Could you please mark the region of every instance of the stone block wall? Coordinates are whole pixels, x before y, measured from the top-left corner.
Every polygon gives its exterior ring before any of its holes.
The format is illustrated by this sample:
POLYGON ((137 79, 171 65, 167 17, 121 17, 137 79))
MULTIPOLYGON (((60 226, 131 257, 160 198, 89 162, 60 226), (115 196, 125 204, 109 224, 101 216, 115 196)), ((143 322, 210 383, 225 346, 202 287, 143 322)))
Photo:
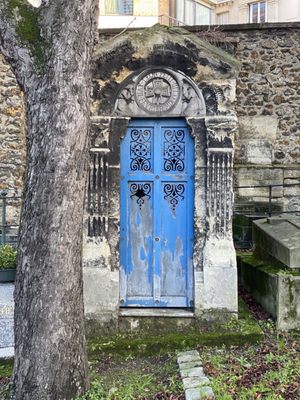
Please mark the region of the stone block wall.
MULTIPOLYGON (((235 186, 271 184, 284 184, 300 183, 300 59, 300 23, 278 23, 276 24, 264 24, 226 25, 218 28, 218 40, 226 42, 226 49, 231 49, 242 64, 237 83, 237 93, 236 110, 239 122, 239 129, 236 139, 235 162, 235 186)), ((11 194, 21 195, 25 160, 25 142, 24 115, 22 94, 10 69, 1 56, 0 59, 0 189, 9 189, 11 194)), ((273 190, 275 203, 285 210, 300 210, 300 186, 290 186, 273 190)), ((238 189, 236 193, 236 202, 268 202, 268 189, 238 189)), ((107 32, 101 32, 100 41, 104 41, 120 32, 111 30, 107 32)), ((18 207, 9 208, 9 219, 14 222, 18 217, 18 207)), ((190 31, 201 36, 208 27, 189 27, 190 31)))
MULTIPOLYGON (((239 130, 236 138, 235 159, 235 182, 236 186, 300 183, 300 61, 299 57, 300 49, 300 23, 260 24, 230 25, 219 27, 217 39, 222 39, 227 45, 242 64, 237 81, 237 87, 236 110, 239 122, 239 130)), ((284 210, 300 210, 300 186, 273 189, 274 203, 278 205, 284 210)), ((268 202, 268 188, 264 189, 242 189, 236 190, 236 202, 268 202)), ((198 28, 196 34, 201 36, 204 32, 198 28)), ((194 27, 189 29, 194 32, 194 27)))

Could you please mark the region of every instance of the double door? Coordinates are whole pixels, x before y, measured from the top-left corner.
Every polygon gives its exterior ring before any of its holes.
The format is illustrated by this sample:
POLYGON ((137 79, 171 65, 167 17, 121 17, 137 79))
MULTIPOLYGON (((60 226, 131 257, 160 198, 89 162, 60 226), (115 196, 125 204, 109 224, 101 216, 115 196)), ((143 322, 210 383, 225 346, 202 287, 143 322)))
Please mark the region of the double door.
POLYGON ((120 278, 120 305, 124 307, 192 307, 194 294, 192 253, 193 249, 194 180, 194 142, 184 119, 137 119, 131 121, 121 145, 120 197, 121 201, 120 246, 121 273, 120 278))

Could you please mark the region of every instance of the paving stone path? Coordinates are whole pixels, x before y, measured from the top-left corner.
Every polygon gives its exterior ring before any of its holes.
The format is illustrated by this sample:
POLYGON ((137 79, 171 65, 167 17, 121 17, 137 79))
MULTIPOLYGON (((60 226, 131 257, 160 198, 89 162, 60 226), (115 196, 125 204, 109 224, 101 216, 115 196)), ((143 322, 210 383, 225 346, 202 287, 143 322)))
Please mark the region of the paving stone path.
POLYGON ((198 351, 194 350, 179 353, 177 359, 185 391, 185 396, 186 400, 210 400, 215 399, 214 393, 209 385, 210 382, 208 378, 205 374, 203 370, 202 363, 198 351))

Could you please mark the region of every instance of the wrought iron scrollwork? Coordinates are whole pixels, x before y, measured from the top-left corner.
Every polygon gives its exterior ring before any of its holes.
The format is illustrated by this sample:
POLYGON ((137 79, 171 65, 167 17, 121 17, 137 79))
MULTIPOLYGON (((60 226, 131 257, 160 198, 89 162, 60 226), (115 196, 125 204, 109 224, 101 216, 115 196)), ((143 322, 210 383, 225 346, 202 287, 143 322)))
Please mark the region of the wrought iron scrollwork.
POLYGON ((151 141, 152 137, 151 130, 147 129, 134 129, 131 131, 130 152, 130 169, 133 171, 151 171, 151 159, 152 145, 151 141))
POLYGON ((184 200, 184 196, 185 188, 184 184, 180 183, 181 184, 176 184, 166 183, 168 184, 164 184, 164 199, 168 201, 170 205, 173 212, 175 212, 177 206, 179 202, 180 201, 184 200))
POLYGON ((183 171, 185 167, 184 163, 185 153, 185 133, 183 129, 175 130, 171 130, 169 129, 164 131, 164 170, 169 172, 170 171, 183 171))
POLYGON ((131 199, 136 198, 136 201, 140 209, 141 209, 145 202, 145 200, 149 200, 151 196, 150 197, 151 189, 151 184, 149 183, 133 183, 130 185, 131 199))

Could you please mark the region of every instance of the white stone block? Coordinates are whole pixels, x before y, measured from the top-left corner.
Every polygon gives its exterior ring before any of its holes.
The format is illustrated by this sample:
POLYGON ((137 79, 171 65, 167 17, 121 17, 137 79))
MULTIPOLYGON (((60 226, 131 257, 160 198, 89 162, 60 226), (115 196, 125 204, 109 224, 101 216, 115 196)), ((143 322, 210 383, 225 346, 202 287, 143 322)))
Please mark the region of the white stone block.
POLYGON ((251 164, 270 165, 273 160, 273 147, 271 143, 265 140, 261 139, 251 139, 253 140, 240 141, 241 147, 244 147, 244 152, 245 162, 251 164))
POLYGON ((193 377, 204 377, 205 375, 202 367, 191 367, 193 368, 181 369, 180 370, 180 374, 182 378, 193 377))
POLYGON ((190 351, 188 352, 182 353, 182 354, 178 356, 177 360, 179 364, 185 363, 189 362, 188 363, 195 361, 198 361, 200 357, 199 358, 199 353, 196 351, 190 351))
POLYGON ((238 306, 237 303, 237 278, 236 257, 234 247, 231 240, 222 240, 215 238, 210 238, 207 242, 204 249, 204 279, 202 291, 199 301, 201 301, 201 308, 209 310, 214 309, 237 313, 238 306))
POLYGON ((183 384, 185 389, 196 388, 209 384, 210 381, 209 380, 206 376, 201 376, 203 377, 193 377, 183 378, 183 384))
POLYGON ((242 116, 238 118, 239 124, 239 139, 266 139, 271 141, 275 141, 277 132, 278 124, 278 118, 273 116, 242 116))
POLYGON ((87 267, 83 269, 84 293, 84 298, 85 314, 97 316, 100 320, 104 318, 105 314, 111 314, 118 315, 119 305, 119 270, 112 271, 107 268, 91 268, 87 267))

